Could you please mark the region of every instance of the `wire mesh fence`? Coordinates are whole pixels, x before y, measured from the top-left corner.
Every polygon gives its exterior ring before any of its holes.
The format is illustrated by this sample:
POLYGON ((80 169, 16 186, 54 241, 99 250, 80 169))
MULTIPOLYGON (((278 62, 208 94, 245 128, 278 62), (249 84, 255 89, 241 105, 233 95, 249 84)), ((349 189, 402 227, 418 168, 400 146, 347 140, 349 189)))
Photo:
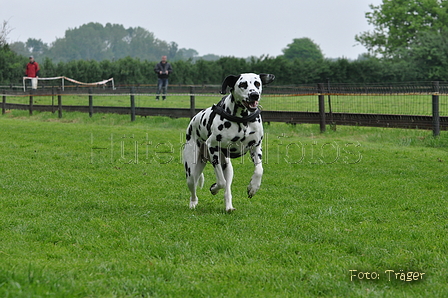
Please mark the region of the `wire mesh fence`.
POLYGON ((325 111, 329 112, 340 113, 379 114, 406 115, 416 115, 427 116, 432 115, 432 96, 436 94, 440 97, 440 116, 448 116, 448 82, 415 82, 417 83, 378 84, 360 85, 338 84, 317 84, 313 86, 303 86, 286 88, 278 88, 277 93, 269 89, 269 94, 264 96, 265 97, 262 104, 266 110, 283 111, 317 112, 319 110, 317 96, 320 94, 325 96, 325 111))

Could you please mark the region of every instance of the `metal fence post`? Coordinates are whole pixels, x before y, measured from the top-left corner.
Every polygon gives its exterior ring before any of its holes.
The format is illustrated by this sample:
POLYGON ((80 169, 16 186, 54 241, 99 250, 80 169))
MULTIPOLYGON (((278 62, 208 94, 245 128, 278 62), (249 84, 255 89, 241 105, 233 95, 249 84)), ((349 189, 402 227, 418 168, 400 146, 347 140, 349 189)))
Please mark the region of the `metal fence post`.
POLYGON ((319 109, 320 125, 320 129, 321 133, 325 132, 326 130, 326 126, 325 103, 325 96, 323 95, 324 93, 324 85, 323 83, 319 83, 318 86, 318 90, 319 96, 318 94, 319 109))
POLYGON ((432 96, 432 107, 433 127, 433 134, 435 137, 440 135, 440 123, 439 102, 439 83, 440 82, 437 81, 433 82, 434 93, 432 96))
POLYGON ((93 115, 93 103, 92 88, 89 88, 89 92, 88 90, 89 94, 89 117, 92 117, 93 115))
POLYGON ((131 87, 130 101, 131 107, 131 122, 135 121, 135 88, 133 87, 131 87))
POLYGON ((196 113, 195 112, 195 102, 194 87, 192 86, 190 86, 190 115, 192 119, 194 117, 196 113))

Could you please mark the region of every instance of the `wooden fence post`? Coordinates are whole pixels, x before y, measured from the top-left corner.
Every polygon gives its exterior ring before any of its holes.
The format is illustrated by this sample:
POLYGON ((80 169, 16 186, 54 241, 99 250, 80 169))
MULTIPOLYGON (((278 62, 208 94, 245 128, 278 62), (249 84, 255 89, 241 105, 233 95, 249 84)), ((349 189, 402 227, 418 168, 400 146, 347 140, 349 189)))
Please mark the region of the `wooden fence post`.
POLYGON ((4 91, 2 99, 2 114, 4 115, 6 112, 6 95, 4 91))
POLYGON ((332 109, 331 96, 330 80, 331 79, 327 78, 327 82, 328 100, 329 113, 330 119, 330 128, 334 131, 336 131, 336 124, 334 121, 332 109))
POLYGON ((29 104, 29 115, 32 116, 33 114, 33 97, 34 89, 30 89, 29 104))
POLYGON ((62 95, 60 94, 58 94, 58 117, 61 118, 62 118, 62 95))
POLYGON ((192 119, 195 115, 196 114, 195 109, 195 102, 194 87, 192 86, 190 86, 190 115, 192 119))
POLYGON ((51 91, 52 95, 52 113, 55 113, 54 102, 54 94, 55 96, 54 91, 54 86, 51 86, 52 92, 51 91))
POLYGON ((131 107, 131 122, 135 121, 135 87, 131 87, 130 101, 131 107))
POLYGON ((433 135, 436 137, 440 135, 440 123, 439 102, 439 83, 440 82, 437 81, 433 82, 433 84, 434 92, 432 96, 432 107, 433 127, 433 135))
POLYGON ((89 117, 92 117, 93 115, 93 103, 92 88, 89 88, 89 92, 88 90, 89 94, 89 117))
POLYGON ((325 96, 323 95, 324 93, 324 85, 323 83, 319 83, 318 86, 318 93, 319 93, 318 97, 319 107, 320 125, 320 129, 321 133, 325 132, 326 130, 326 126, 325 103, 325 96))

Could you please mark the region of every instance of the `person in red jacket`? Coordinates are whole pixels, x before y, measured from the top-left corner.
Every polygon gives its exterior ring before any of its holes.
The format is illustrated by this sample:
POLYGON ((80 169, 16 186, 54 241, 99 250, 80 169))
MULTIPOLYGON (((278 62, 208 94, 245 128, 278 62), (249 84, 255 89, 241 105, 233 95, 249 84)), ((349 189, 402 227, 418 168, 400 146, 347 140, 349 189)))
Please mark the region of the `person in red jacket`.
POLYGON ((26 77, 30 77, 32 82, 32 87, 33 89, 37 89, 37 79, 39 76, 40 69, 38 63, 35 61, 33 56, 30 56, 29 58, 30 62, 27 64, 25 74, 26 77), (33 85, 33 79, 35 83, 33 85))
POLYGON ((36 77, 36 79, 39 75, 40 69, 38 63, 35 61, 33 56, 29 56, 30 62, 27 64, 26 69, 25 75, 28 77, 32 77, 32 78, 36 77))

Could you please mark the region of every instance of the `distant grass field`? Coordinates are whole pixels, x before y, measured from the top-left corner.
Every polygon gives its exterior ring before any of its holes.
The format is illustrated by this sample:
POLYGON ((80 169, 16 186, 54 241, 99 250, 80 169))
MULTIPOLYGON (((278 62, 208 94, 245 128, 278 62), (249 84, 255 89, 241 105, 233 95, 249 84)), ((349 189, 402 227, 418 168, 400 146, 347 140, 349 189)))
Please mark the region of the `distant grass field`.
POLYGON ((199 205, 195 211, 188 208, 188 194, 180 154, 188 120, 138 116, 135 122, 129 122, 128 116, 96 114, 91 118, 82 113, 65 113, 62 119, 51 113, 35 113, 30 117, 26 111, 12 111, 0 117, 0 293, 2 297, 448 297, 448 214, 447 210, 448 178, 448 132, 442 132, 440 138, 433 138, 431 131, 338 126, 337 130, 320 134, 318 125, 265 124, 265 171, 260 191, 250 200, 245 193, 253 168, 248 157, 234 160, 235 176, 233 187, 235 213, 226 214, 221 193, 213 197, 207 189, 214 181, 211 165, 205 171, 206 185, 199 193, 199 205))
MULTIPOLYGON (((432 115, 432 99, 431 95, 374 95, 340 96, 331 95, 330 98, 325 97, 326 111, 330 111, 330 103, 332 112, 339 113, 393 114, 406 115, 432 115)), ((318 100, 317 96, 294 96, 272 95, 264 95, 260 103, 264 110, 277 111, 287 111, 318 112, 318 100)), ((164 101, 160 100, 156 101, 154 96, 144 95, 135 95, 135 103, 137 107, 155 107, 186 108, 190 108, 190 95, 168 95, 168 100, 164 101)), ((96 106, 130 106, 130 97, 125 95, 116 96, 104 95, 93 95, 93 104, 96 106)), ((199 94, 195 96, 195 104, 196 108, 206 108, 217 102, 221 99, 221 95, 215 94, 199 94)), ((63 96, 62 101, 63 105, 77 105, 88 106, 88 95, 79 95, 77 96, 63 96)), ((36 96, 34 99, 34 104, 50 105, 52 104, 57 105, 57 96, 36 96)), ((448 96, 440 95, 440 116, 448 116, 448 96)), ((29 104, 29 96, 25 96, 8 97, 8 102, 15 103, 29 104)))

